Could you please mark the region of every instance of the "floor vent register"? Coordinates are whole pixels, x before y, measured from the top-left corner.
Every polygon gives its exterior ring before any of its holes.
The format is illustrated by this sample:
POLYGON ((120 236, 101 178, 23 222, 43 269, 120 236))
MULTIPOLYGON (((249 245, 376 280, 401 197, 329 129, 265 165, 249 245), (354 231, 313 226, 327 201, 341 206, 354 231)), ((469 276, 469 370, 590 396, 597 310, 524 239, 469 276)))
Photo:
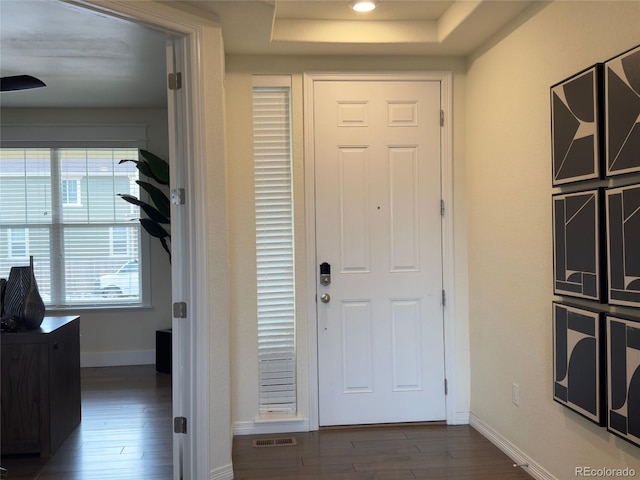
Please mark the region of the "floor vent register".
POLYGON ((259 439, 253 440, 253 447, 261 448, 262 447, 269 447, 292 446, 297 445, 297 441, 295 437, 288 437, 284 438, 264 439, 259 439))

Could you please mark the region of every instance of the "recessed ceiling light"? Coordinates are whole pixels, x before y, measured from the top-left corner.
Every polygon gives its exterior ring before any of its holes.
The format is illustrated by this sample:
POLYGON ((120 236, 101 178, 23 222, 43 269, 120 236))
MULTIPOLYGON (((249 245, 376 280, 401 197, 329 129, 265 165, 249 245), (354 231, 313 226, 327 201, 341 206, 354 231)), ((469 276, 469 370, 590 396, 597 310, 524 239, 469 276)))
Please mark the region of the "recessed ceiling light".
POLYGON ((359 0, 350 4, 350 6, 354 11, 359 12, 370 12, 376 8, 376 2, 372 0, 359 0))

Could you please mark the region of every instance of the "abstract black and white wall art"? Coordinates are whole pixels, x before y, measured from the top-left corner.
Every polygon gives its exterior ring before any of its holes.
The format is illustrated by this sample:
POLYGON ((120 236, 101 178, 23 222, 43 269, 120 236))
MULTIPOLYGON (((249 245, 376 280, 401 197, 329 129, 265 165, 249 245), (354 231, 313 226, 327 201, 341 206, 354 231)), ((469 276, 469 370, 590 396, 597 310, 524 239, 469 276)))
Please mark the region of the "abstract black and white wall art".
POLYGON ((583 180, 601 178, 602 148, 602 123, 601 119, 602 99, 602 64, 598 64, 551 87, 552 164, 553 168, 553 186, 583 180))
POLYGON ((559 295, 568 295, 592 300, 603 301, 602 274, 600 250, 601 246, 600 219, 601 214, 600 199, 600 191, 596 189, 588 191, 566 194, 553 195, 553 235, 554 257, 554 294, 559 295))
POLYGON ((601 426, 605 425, 604 379, 603 336, 603 314, 554 302, 553 307, 554 369, 554 382, 553 386, 554 400, 575 411, 601 426))
POLYGON ((640 185, 634 185, 606 190, 607 231, 609 303, 617 305, 640 307, 640 185))
POLYGON ((613 316, 607 316, 606 323, 607 327, 607 426, 608 430, 625 439, 640 446, 640 322, 620 318, 613 316))
POLYGON ((551 87, 551 122, 552 186, 557 187, 553 196, 553 294, 564 297, 553 302, 553 397, 555 401, 606 428, 612 433, 640 447, 640 314, 622 313, 617 307, 640 308, 640 183, 637 179, 640 175, 640 46, 636 46, 603 63, 598 63, 551 87), (571 297, 581 298, 580 305, 571 305, 571 297))
POLYGON ((639 46, 605 63, 605 140, 606 172, 608 176, 640 171, 640 46, 639 46))

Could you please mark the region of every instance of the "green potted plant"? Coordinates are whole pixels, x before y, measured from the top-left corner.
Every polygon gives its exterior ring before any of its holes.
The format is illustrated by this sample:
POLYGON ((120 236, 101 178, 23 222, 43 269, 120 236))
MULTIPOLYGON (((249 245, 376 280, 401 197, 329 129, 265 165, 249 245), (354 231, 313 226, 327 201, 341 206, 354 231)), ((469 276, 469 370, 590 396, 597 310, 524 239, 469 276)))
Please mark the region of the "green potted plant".
POLYGON ((128 194, 118 194, 122 199, 132 204, 140 207, 146 216, 139 218, 141 225, 151 236, 159 239, 163 247, 168 254, 171 263, 171 253, 169 245, 171 238, 168 227, 170 223, 170 201, 164 190, 169 186, 169 164, 163 159, 144 149, 139 149, 139 159, 123 159, 118 163, 133 162, 140 173, 156 183, 159 187, 147 181, 137 180, 136 183, 149 195, 150 204, 128 194))
MULTIPOLYGON (((163 247, 169 256, 169 262, 171 262, 171 253, 169 244, 171 237, 168 228, 170 221, 170 200, 165 192, 169 186, 169 164, 163 159, 144 149, 139 149, 139 159, 123 159, 118 163, 133 162, 138 170, 142 175, 155 182, 158 186, 146 181, 140 180, 135 181, 148 195, 150 203, 145 202, 129 194, 118 194, 124 200, 134 205, 139 206, 146 216, 139 218, 141 225, 151 236, 159 239, 163 247)), ((156 371, 171 374, 171 329, 156 330, 156 371)))

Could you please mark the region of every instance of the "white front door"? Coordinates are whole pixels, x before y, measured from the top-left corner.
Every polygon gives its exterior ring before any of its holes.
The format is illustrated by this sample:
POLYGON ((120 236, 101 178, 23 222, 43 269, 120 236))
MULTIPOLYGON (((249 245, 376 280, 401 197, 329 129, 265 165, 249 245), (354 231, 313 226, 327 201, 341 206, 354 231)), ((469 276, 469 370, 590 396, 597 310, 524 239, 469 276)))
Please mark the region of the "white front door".
POLYGON ((314 85, 314 151, 316 174, 316 240, 317 262, 330 264, 331 284, 323 286, 318 275, 317 294, 319 403, 319 422, 320 426, 444 420, 445 412, 442 284, 440 137, 440 81, 317 81, 314 85))

